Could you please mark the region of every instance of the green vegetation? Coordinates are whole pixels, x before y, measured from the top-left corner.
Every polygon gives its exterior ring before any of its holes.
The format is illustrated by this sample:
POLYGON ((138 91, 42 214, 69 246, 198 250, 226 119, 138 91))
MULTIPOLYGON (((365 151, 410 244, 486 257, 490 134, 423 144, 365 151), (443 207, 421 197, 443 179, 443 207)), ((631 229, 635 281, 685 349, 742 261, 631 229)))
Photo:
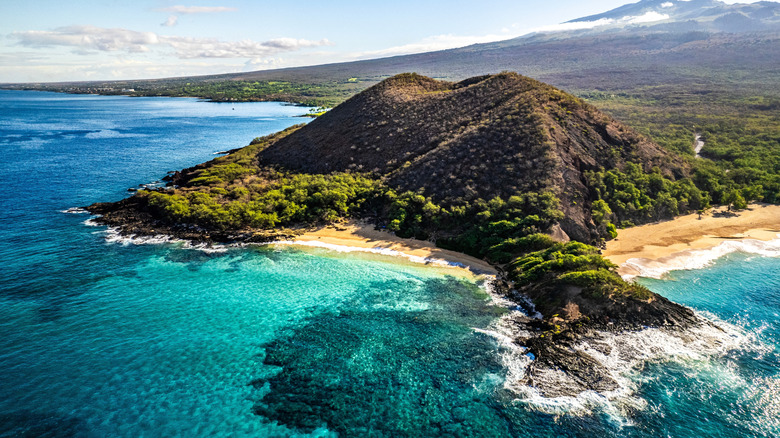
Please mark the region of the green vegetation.
POLYGON ((709 208, 711 195, 697 188, 691 179, 685 178, 673 181, 663 176, 657 168, 649 174, 642 171, 637 164, 627 163, 623 172, 616 170, 595 172, 591 171, 584 173, 593 198, 592 211, 594 222, 605 229, 614 239, 616 235, 615 224, 622 228, 674 216, 683 213, 709 208))
POLYGON ((653 293, 641 285, 624 282, 615 272, 616 266, 601 256, 596 248, 577 242, 563 243, 554 244, 543 250, 532 252, 518 258, 507 266, 510 278, 520 287, 550 283, 559 286, 571 285, 583 288, 583 293, 592 298, 613 298, 621 296, 642 300, 650 300, 653 293))
POLYGON ((553 243, 552 239, 542 233, 563 217, 557 198, 551 192, 518 194, 505 200, 496 197, 488 201, 481 199, 444 207, 434 204, 430 199, 412 192, 406 192, 399 195, 389 189, 384 196, 387 207, 385 215, 388 222, 387 228, 400 236, 435 240, 438 246, 466 253, 498 263, 506 263, 515 255, 530 250, 541 248, 553 243))
POLYGON ((196 178, 197 186, 204 186, 208 178, 211 189, 207 191, 197 190, 177 190, 172 193, 143 191, 138 196, 146 197, 148 204, 159 216, 172 223, 192 224, 210 229, 225 230, 237 230, 250 228, 267 229, 304 223, 331 222, 341 218, 350 217, 362 208, 365 202, 375 197, 378 185, 375 181, 358 175, 344 174, 322 175, 294 174, 268 174, 262 182, 257 178, 250 179, 251 184, 243 184, 235 180, 227 183, 215 176, 196 178))
MULTIPOLYGON (((696 187, 709 197, 711 203, 744 208, 747 202, 758 201, 780 203, 780 96, 765 87, 744 85, 731 90, 706 88, 669 84, 663 87, 646 88, 623 93, 582 92, 587 100, 649 136, 662 146, 687 158, 694 170, 691 180, 696 187), (697 132, 705 143, 700 158, 695 158, 693 151, 694 138, 697 132)), ((696 208, 680 209, 680 213, 696 208)))
POLYGON ((283 101, 296 103, 308 106, 319 106, 330 107, 334 106, 363 88, 356 79, 355 81, 332 82, 314 84, 286 81, 219 81, 209 82, 203 81, 180 84, 172 84, 162 87, 137 88, 134 95, 194 96, 215 101, 283 101))

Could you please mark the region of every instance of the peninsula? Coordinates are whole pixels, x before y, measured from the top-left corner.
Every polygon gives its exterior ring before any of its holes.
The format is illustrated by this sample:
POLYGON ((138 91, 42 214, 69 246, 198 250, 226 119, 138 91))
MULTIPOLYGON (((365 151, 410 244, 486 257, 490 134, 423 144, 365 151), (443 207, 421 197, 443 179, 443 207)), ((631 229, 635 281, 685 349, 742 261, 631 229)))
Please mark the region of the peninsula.
POLYGON ((496 283, 501 294, 528 308, 528 314, 541 313, 542 319, 527 318, 516 341, 536 358, 527 375, 527 383, 548 396, 573 395, 585 390, 610 390, 615 384, 606 367, 585 352, 568 347, 602 330, 633 331, 648 327, 683 329, 704 324, 692 311, 660 297, 640 285, 624 282, 617 273, 617 266, 600 256, 599 246, 616 235, 616 225, 648 222, 707 207, 710 197, 690 180, 691 165, 580 99, 547 85, 512 72, 453 82, 438 81, 415 74, 400 74, 369 88, 311 122, 253 141, 250 145, 203 164, 174 173, 165 189, 143 190, 120 202, 95 204, 87 208, 104 224, 119 227, 122 233, 139 235, 168 234, 186 239, 217 242, 263 242, 291 240, 313 228, 357 218, 403 238, 413 237, 490 263, 502 274, 496 283), (564 370, 569 379, 545 379, 551 370, 564 370), (624 192, 629 184, 636 199, 627 209, 624 192))

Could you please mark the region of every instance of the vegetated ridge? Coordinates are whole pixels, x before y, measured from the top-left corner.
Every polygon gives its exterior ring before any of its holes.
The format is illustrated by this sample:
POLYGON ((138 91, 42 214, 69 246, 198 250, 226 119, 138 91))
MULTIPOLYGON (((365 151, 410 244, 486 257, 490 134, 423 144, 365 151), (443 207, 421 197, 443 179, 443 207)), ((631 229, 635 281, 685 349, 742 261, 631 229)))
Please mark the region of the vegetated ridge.
POLYGON ((513 72, 455 82, 440 82, 414 74, 403 74, 389 79, 356 96, 310 123, 253 141, 251 145, 214 160, 174 174, 169 187, 155 191, 144 190, 123 201, 87 207, 104 223, 131 234, 171 234, 189 239, 251 242, 287 238, 303 227, 357 217, 369 219, 399 235, 430 239, 440 246, 483 257, 504 269, 514 288, 498 280, 499 289, 523 306, 529 296, 545 317, 517 322, 527 325, 532 335, 518 340, 540 359, 528 373, 528 382, 547 395, 571 395, 586 390, 610 390, 616 384, 605 367, 589 355, 566 346, 594 335, 596 330, 633 330, 648 326, 682 328, 701 323, 689 310, 666 300, 639 285, 625 283, 592 244, 614 235, 614 223, 628 218, 639 222, 698 208, 709 199, 686 178, 689 166, 642 136, 571 95, 513 72), (562 368, 571 378, 564 382, 535 380, 535 374, 562 368), (609 205, 625 207, 625 201, 632 205, 614 213, 609 205))

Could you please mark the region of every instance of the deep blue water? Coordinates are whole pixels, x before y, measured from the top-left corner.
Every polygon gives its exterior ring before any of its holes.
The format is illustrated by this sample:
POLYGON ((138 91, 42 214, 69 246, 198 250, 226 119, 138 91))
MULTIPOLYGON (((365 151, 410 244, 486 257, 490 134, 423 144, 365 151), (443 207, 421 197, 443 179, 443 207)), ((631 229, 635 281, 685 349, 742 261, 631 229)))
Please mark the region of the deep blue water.
POLYGON ((247 145, 252 139, 307 120, 295 117, 308 109, 273 103, 217 104, 188 99, 82 96, 0 90, 0 170, 4 176, 0 196, 0 436, 329 436, 752 437, 777 436, 780 432, 780 381, 778 375, 780 260, 735 254, 704 270, 673 273, 669 280, 641 280, 654 290, 726 323, 737 332, 720 354, 700 355, 693 349, 633 366, 625 375, 635 393, 608 402, 598 397, 560 401, 553 410, 505 388, 510 367, 524 359, 491 336, 506 310, 492 303, 475 280, 446 276, 440 271, 376 256, 283 248, 235 248, 213 254, 176 245, 124 245, 106 242, 104 228, 85 225, 86 215, 61 213, 68 208, 127 197, 127 188, 159 180, 166 172, 209 160, 213 152, 247 145))

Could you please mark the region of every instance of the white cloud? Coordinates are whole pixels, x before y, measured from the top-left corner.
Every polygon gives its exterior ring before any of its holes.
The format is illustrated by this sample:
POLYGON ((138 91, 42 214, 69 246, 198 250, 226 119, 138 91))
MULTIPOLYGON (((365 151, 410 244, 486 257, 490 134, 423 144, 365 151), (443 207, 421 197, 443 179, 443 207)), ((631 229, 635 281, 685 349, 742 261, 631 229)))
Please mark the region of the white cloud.
POLYGON ((407 44, 373 51, 362 52, 354 56, 357 58, 367 58, 383 56, 391 56, 403 54, 422 53, 432 51, 443 50, 477 44, 505 40, 514 36, 507 34, 499 35, 467 36, 447 34, 445 35, 438 35, 425 38, 417 42, 407 44))
POLYGON ((180 59, 209 58, 262 58, 279 53, 295 51, 307 48, 332 45, 327 39, 317 41, 289 38, 281 38, 260 42, 250 40, 234 41, 222 41, 215 39, 157 35, 151 32, 139 32, 126 29, 109 29, 90 26, 70 26, 48 31, 34 31, 16 32, 10 35, 18 40, 20 45, 35 48, 41 48, 61 46, 73 48, 75 54, 87 54, 91 51, 111 52, 118 51, 132 53, 149 52, 151 47, 172 48, 180 59))
POLYGON ((169 7, 158 9, 159 11, 180 14, 190 14, 209 13, 213 13, 230 12, 237 11, 237 9, 232 7, 216 7, 194 6, 190 6, 177 5, 169 7))
POLYGON ((165 22, 161 24, 161 26, 168 27, 172 27, 176 25, 178 21, 178 16, 174 15, 172 15, 168 17, 168 18, 165 22))
POLYGON ((315 41, 302 39, 284 38, 275 39, 263 42, 258 42, 250 40, 245 40, 233 42, 210 39, 186 37, 161 37, 162 42, 175 50, 178 57, 183 59, 204 58, 261 58, 283 52, 289 52, 314 47, 333 45, 326 39, 315 41))
POLYGON ((670 2, 665 2, 660 5, 662 9, 663 8, 669 8, 674 6, 674 3, 670 2))
MULTIPOLYGON (((354 55, 352 59, 361 59, 419 53, 456 48, 476 44, 506 40, 521 35, 509 33, 505 28, 505 33, 479 36, 468 36, 447 34, 428 37, 416 42, 380 50, 363 52, 354 55)), ((656 12, 649 12, 639 16, 626 16, 619 20, 611 19, 602 19, 591 21, 570 22, 538 27, 522 33, 526 34, 536 32, 553 32, 590 29, 601 26, 614 25, 637 24, 665 20, 670 16, 656 12)))
POLYGON ((569 22, 552 25, 544 26, 532 29, 531 32, 553 32, 590 29, 602 26, 616 25, 637 24, 661 21, 669 19, 669 15, 651 11, 642 15, 636 16, 626 16, 620 19, 614 19, 604 18, 593 21, 581 21, 569 22))
POLYGON ((670 16, 666 14, 662 14, 654 11, 650 11, 640 16, 633 16, 625 17, 619 21, 624 21, 631 24, 645 23, 661 21, 666 20, 670 18, 670 16))
POLYGON ((54 31, 31 31, 15 32, 10 35, 19 40, 19 44, 28 47, 43 47, 66 46, 73 47, 83 50, 116 51, 124 51, 132 53, 145 52, 149 51, 149 46, 159 44, 159 39, 157 35, 151 32, 140 32, 118 28, 100 28, 92 26, 69 26, 55 29, 54 31))

